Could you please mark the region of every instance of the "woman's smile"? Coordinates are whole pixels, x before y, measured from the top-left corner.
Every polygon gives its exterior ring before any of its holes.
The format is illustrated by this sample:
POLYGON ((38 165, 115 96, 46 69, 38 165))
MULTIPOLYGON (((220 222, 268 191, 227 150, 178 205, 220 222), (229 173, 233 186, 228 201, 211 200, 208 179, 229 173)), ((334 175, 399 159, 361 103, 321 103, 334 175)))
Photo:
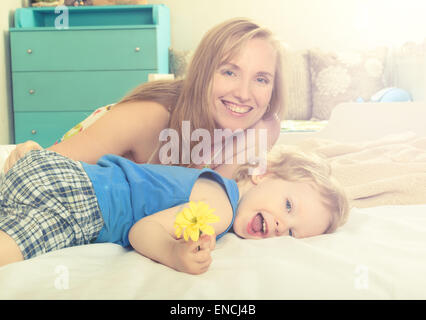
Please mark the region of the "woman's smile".
POLYGON ((253 108, 252 106, 239 104, 226 100, 221 100, 222 104, 224 105, 227 110, 231 111, 232 114, 237 116, 241 116, 246 114, 250 112, 253 108))

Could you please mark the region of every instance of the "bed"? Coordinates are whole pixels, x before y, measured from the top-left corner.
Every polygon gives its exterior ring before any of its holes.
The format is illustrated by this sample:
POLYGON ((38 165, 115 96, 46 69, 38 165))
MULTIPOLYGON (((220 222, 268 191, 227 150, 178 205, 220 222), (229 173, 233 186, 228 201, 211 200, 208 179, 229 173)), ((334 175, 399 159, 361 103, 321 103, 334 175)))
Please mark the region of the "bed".
MULTIPOLYGON (((426 196, 412 204, 386 204, 352 207, 348 222, 334 233, 305 239, 296 239, 285 237, 262 240, 242 240, 230 232, 219 240, 212 255, 213 261, 207 273, 195 276, 177 272, 129 250, 114 244, 94 244, 60 250, 30 260, 0 267, 0 299, 160 299, 197 300, 218 299, 223 300, 246 299, 267 300, 300 299, 426 299, 426 196)), ((380 139, 391 134, 405 134, 409 131, 417 136, 426 136, 424 121, 426 117, 426 103, 370 103, 360 104, 351 103, 339 105, 334 111, 326 127, 318 132, 282 132, 278 144, 301 144, 313 138, 355 144, 380 139)), ((2 159, 14 146, 1 146, 2 159)))

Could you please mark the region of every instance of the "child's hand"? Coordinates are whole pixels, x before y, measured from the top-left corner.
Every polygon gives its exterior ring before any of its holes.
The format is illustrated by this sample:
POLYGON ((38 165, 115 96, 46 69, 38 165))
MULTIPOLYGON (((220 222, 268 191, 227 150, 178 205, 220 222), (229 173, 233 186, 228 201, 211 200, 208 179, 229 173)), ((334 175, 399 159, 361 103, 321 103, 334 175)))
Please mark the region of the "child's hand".
POLYGON ((197 242, 191 241, 193 240, 186 241, 182 239, 177 240, 174 250, 173 249, 175 264, 175 269, 179 271, 188 273, 193 274, 200 274, 206 272, 212 261, 211 255, 211 251, 214 249, 216 241, 216 235, 202 235, 197 242))
POLYGON ((30 140, 23 143, 17 145, 15 149, 11 152, 5 162, 3 169, 4 173, 6 174, 11 167, 21 158, 28 152, 32 150, 39 150, 43 149, 39 144, 33 141, 30 140))

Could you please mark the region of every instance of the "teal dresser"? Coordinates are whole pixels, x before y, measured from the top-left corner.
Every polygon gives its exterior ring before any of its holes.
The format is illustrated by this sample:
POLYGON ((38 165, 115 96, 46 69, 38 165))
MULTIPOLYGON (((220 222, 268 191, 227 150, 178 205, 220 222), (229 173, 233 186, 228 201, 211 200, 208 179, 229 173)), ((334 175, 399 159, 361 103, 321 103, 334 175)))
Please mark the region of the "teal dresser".
POLYGON ((15 143, 33 140, 45 147, 50 146, 69 129, 85 118, 98 107, 114 103, 139 84, 147 81, 149 73, 168 73, 168 49, 170 45, 170 20, 169 10, 165 5, 123 6, 68 7, 68 11, 60 11, 55 12, 55 8, 27 8, 17 9, 15 13, 15 27, 10 29, 11 67, 12 75, 15 143))

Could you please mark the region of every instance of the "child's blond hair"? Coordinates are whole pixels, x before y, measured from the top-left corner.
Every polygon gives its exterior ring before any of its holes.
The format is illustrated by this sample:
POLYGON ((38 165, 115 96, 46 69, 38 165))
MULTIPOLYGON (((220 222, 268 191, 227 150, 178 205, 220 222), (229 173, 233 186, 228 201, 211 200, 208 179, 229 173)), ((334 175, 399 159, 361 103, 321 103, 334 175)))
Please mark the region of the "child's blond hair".
MULTIPOLYGON (((347 197, 339 182, 332 176, 331 168, 324 158, 316 154, 303 151, 293 146, 283 145, 277 145, 267 154, 266 169, 265 174, 272 174, 276 177, 287 181, 296 182, 306 182, 311 183, 315 189, 319 191, 325 205, 333 215, 330 224, 325 233, 331 233, 346 222, 349 211, 349 205, 347 197)), ((243 181, 249 178, 251 170, 256 165, 246 164, 239 167, 234 174, 233 178, 238 182, 243 181)))

